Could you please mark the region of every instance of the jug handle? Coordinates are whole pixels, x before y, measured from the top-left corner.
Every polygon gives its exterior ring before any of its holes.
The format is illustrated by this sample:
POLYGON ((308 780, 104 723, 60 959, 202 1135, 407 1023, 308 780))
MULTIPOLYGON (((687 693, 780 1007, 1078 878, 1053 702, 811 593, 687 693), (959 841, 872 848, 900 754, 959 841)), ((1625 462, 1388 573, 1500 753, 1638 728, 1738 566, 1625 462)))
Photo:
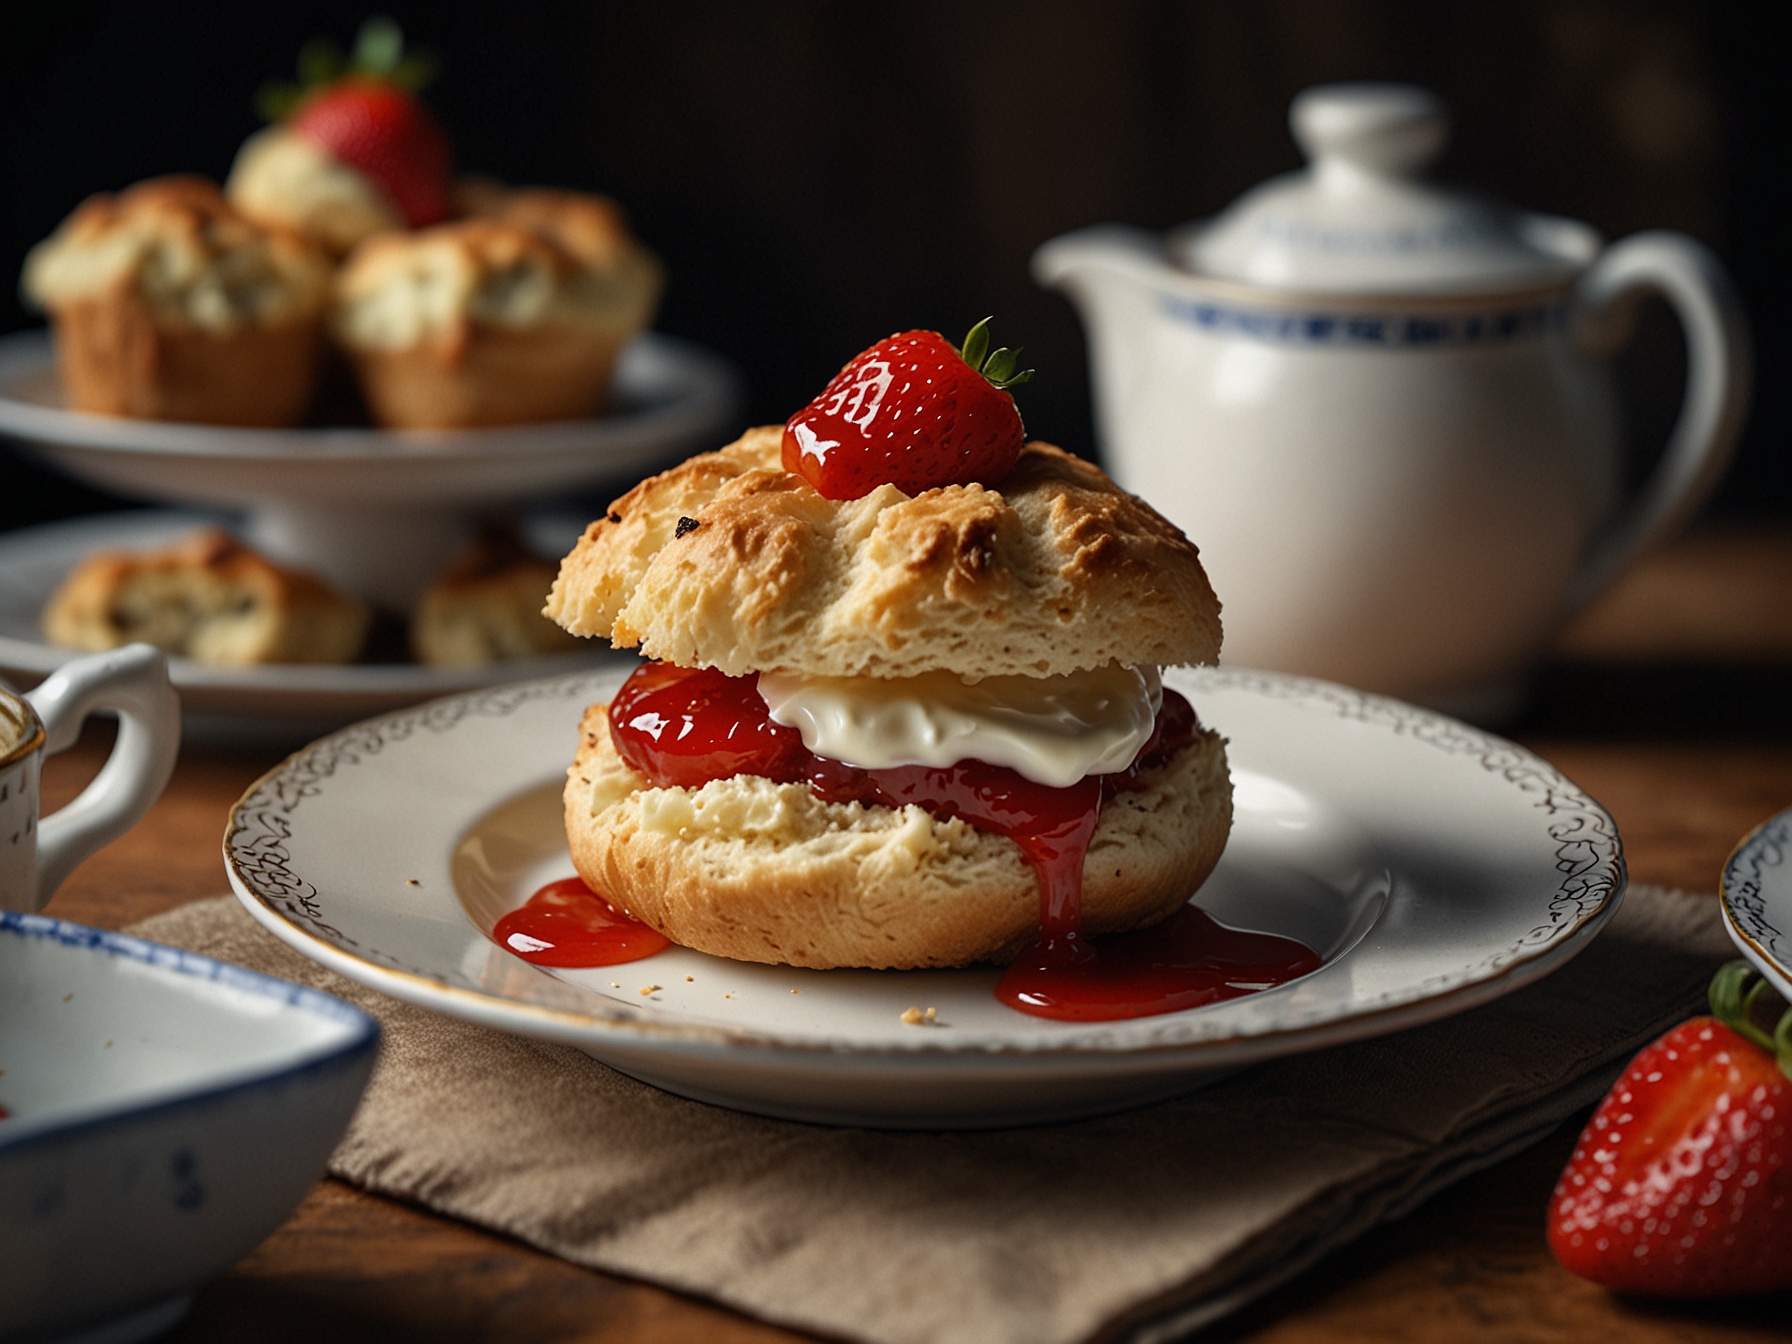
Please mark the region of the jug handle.
POLYGON ((75 744, 86 718, 97 710, 110 708, 119 718, 119 733, 105 764, 79 796, 39 822, 35 904, 40 910, 71 871, 88 855, 127 832, 160 795, 172 774, 179 748, 181 721, 180 701, 169 680, 165 658, 159 650, 141 643, 71 661, 25 696, 45 726, 45 754, 55 754, 75 744))
POLYGON ((1627 238, 1609 247, 1579 279, 1571 309, 1570 329, 1578 346, 1587 353, 1610 354, 1628 339, 1638 302, 1650 291, 1665 297, 1685 331, 1687 358, 1686 390, 1681 409, 1661 459, 1635 499, 1603 532, 1569 591, 1569 610, 1579 609, 1597 595, 1634 557, 1681 526, 1716 486, 1728 462, 1747 410, 1752 376, 1752 350, 1744 312, 1730 280, 1715 255, 1695 239, 1670 231, 1647 231, 1627 238))

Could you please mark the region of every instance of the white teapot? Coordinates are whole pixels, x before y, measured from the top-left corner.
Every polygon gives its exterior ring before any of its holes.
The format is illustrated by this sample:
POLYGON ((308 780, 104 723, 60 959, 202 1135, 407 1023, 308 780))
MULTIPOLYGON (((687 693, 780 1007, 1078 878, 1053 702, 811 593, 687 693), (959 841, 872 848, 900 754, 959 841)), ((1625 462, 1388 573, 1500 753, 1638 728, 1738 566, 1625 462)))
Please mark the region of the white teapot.
POLYGON ((1327 677, 1488 718, 1517 708, 1525 671, 1563 621, 1642 549, 1680 524, 1718 481, 1746 410, 1751 358, 1742 311, 1718 262, 1702 244, 1673 232, 1644 232, 1607 247, 1588 225, 1527 213, 1426 184, 1417 176, 1446 141, 1446 114, 1433 94, 1407 85, 1349 84, 1310 88, 1293 102, 1291 124, 1310 166, 1257 187, 1216 218, 1159 236, 1119 226, 1092 227, 1051 240, 1034 254, 1034 276, 1071 297, 1088 327, 1099 440, 1115 479, 1172 518, 1199 546, 1224 608, 1226 661, 1327 677), (1664 295, 1684 325, 1689 362, 1685 401, 1661 463, 1634 499, 1618 500, 1618 420, 1608 361, 1628 335, 1637 299, 1650 290, 1664 295))

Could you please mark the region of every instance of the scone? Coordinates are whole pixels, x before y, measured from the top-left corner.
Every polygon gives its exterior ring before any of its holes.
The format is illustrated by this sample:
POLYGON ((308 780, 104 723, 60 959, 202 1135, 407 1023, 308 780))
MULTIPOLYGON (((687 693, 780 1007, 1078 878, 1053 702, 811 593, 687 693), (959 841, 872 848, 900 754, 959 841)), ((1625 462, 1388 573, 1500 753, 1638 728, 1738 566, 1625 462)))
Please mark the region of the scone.
POLYGON ((547 618, 541 609, 558 571, 556 565, 527 550, 511 528, 487 528, 467 553, 458 559, 424 595, 410 621, 410 642, 414 657, 422 664, 467 667, 567 652, 578 647, 580 641, 547 618))
POLYGON ((356 659, 368 629, 369 613, 361 603, 336 593, 313 576, 273 565, 220 529, 208 528, 194 532, 162 550, 147 553, 99 552, 84 559, 57 588, 43 614, 44 637, 56 647, 99 652, 139 640, 208 665, 231 666, 277 663, 340 664, 356 659))
POLYGON ((295 423, 304 415, 315 381, 321 324, 329 299, 330 264, 315 248, 295 234, 257 224, 238 213, 212 184, 194 176, 148 180, 116 195, 92 196, 27 257, 21 286, 27 296, 51 315, 64 394, 71 409, 99 414, 249 426, 281 426, 295 423))
POLYGON ((1012 367, 969 340, 964 357, 932 333, 906 333, 865 352, 789 427, 766 427, 639 485, 592 525, 562 565, 547 611, 574 634, 603 635, 661 661, 636 672, 611 705, 588 710, 563 801, 573 863, 592 890, 681 945, 737 959, 815 967, 909 968, 1007 960, 1045 934, 1061 938, 1142 928, 1175 913, 1214 868, 1230 830, 1231 794, 1223 744, 1157 676, 1160 666, 1213 661, 1220 647, 1219 609, 1194 548, 1175 527, 1088 465, 1045 443, 1025 443, 1005 389, 1012 367), (844 439, 884 413, 908 447, 894 470, 844 439), (950 387, 902 362, 921 346, 976 373, 978 386, 950 387), (919 396, 950 423, 940 435, 898 402, 919 396), (835 489, 850 451, 869 474, 835 489), (985 432, 1006 416, 1005 446, 985 432))
POLYGON ((554 231, 506 219, 473 219, 408 234, 379 234, 358 248, 338 278, 331 330, 357 370, 364 396, 376 422, 392 428, 442 429, 580 418, 596 414, 602 405, 620 348, 652 318, 660 283, 659 264, 620 227, 595 227, 596 215, 582 211, 579 224, 554 231))

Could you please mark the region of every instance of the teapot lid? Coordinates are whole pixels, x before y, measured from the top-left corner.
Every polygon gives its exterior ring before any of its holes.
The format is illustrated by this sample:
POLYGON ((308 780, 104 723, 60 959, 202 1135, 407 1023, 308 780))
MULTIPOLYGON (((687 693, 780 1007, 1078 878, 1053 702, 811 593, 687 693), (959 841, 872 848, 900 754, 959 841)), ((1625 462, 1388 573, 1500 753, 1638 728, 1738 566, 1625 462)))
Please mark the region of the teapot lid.
POLYGON ((1343 83, 1312 87, 1296 97, 1289 112, 1293 136, 1309 160, 1307 168, 1269 180, 1244 194, 1218 217, 1171 242, 1177 261, 1203 275, 1279 289, 1400 295, 1501 291, 1559 282, 1588 264, 1601 243, 1594 229, 1571 221, 1523 213, 1491 200, 1430 185, 1420 176, 1447 142, 1448 116, 1440 100, 1428 90, 1404 84, 1343 83))

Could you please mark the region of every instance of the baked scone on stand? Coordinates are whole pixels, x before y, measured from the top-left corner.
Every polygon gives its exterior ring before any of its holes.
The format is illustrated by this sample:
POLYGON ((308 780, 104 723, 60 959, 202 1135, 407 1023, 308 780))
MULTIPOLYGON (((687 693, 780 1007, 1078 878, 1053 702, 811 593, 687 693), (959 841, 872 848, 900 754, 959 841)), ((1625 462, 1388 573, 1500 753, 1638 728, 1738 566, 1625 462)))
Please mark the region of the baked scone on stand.
MULTIPOLYGON (((637 486, 591 526, 562 564, 547 610, 567 630, 641 648, 648 657, 611 702, 588 709, 563 800, 572 861, 590 892, 586 925, 635 920, 676 944, 739 960, 809 967, 915 968, 1010 963, 997 994, 1010 1006, 1051 1018, 1106 1019, 1194 1006, 1305 972, 1318 960, 1293 941, 1224 929, 1187 903, 1221 857, 1231 822, 1231 791, 1223 743, 1158 676, 1161 666, 1213 661, 1220 647, 1219 608, 1192 544, 1171 524, 1089 465, 1045 443, 1027 443, 1008 387, 1018 380, 1009 351, 989 352, 981 323, 960 351, 933 332, 905 332, 866 350, 785 426, 765 427, 637 486)), ((525 956, 573 933, 576 894, 563 887, 501 921, 494 936, 525 956)))
POLYGON ((552 203, 530 219, 526 204, 501 217, 474 218, 409 233, 382 233, 359 245, 337 278, 331 330, 354 367, 369 410, 381 426, 400 429, 445 429, 581 418, 597 414, 603 405, 616 359, 627 341, 651 322, 662 274, 657 260, 630 236, 617 210, 597 198, 555 193, 552 203))
POLYGON ((92 195, 26 258, 21 289, 53 318, 59 375, 70 409, 96 414, 244 426, 288 426, 301 420, 313 392, 331 272, 326 258, 300 235, 256 222, 238 212, 215 186, 199 177, 175 176, 147 180, 119 193, 92 195))
POLYGON ((580 641, 545 617, 541 608, 557 574, 556 565, 528 549, 513 525, 489 524, 481 529, 472 546, 452 563, 422 597, 409 622, 410 651, 417 662, 429 666, 472 667, 573 651, 580 641))

